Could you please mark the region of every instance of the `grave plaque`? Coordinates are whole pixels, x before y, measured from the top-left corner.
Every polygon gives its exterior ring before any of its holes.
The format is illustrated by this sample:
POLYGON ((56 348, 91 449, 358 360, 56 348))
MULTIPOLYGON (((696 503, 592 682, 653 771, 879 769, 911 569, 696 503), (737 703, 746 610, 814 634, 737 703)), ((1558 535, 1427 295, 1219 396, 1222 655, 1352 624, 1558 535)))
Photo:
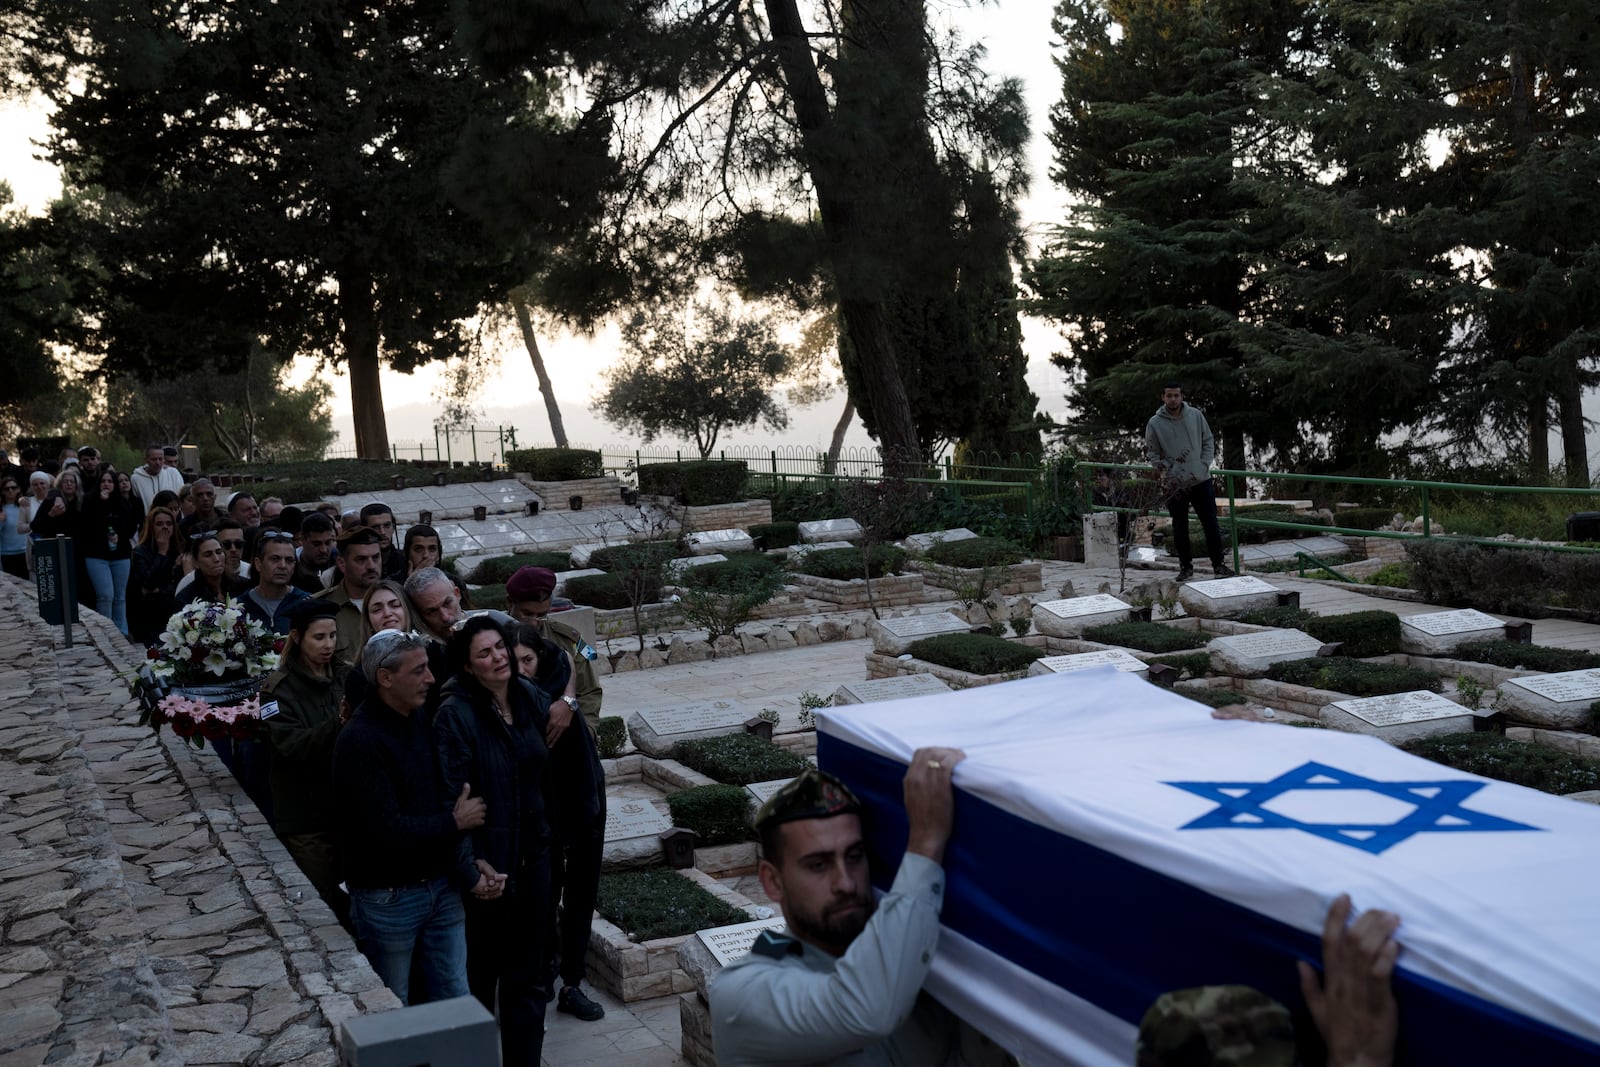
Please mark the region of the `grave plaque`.
POLYGON ((1212 640, 1206 648, 1220 672, 1240 677, 1260 677, 1273 664, 1284 661, 1316 657, 1323 644, 1320 640, 1298 630, 1276 629, 1259 632, 1222 636, 1212 640))
POLYGON ((596 552, 609 546, 604 543, 585 543, 570 547, 569 556, 573 568, 584 568, 588 566, 591 556, 596 552))
POLYGON ((1189 615, 1204 618, 1231 618, 1251 611, 1278 606, 1279 589, 1252 575, 1232 578, 1189 582, 1179 587, 1179 600, 1189 615))
POLYGON ((648 755, 660 758, 670 757, 672 748, 681 741, 744 732, 744 722, 750 717, 750 709, 726 701, 693 703, 670 707, 642 710, 629 717, 628 730, 635 746, 648 755))
POLYGON ((948 684, 934 675, 920 673, 887 678, 848 682, 838 687, 833 696, 833 705, 838 706, 873 703, 920 696, 936 695, 952 691, 948 684))
POLYGON ((746 531, 735 529, 704 531, 691 534, 688 539, 692 555, 701 556, 726 552, 753 551, 755 546, 752 538, 746 531))
POLYGON ((679 579, 684 571, 689 568, 714 563, 727 562, 727 557, 720 553, 678 558, 666 561, 662 566, 663 577, 673 580, 679 579))
POLYGON ((1475 609, 1465 609, 1411 615, 1401 619, 1401 646, 1404 651, 1418 655, 1446 655, 1460 645, 1476 641, 1505 639, 1504 625, 1499 619, 1475 609))
POLYGON ((1428 690, 1367 698, 1337 701, 1323 708, 1321 720, 1325 725, 1337 729, 1374 735, 1395 744, 1433 735, 1472 731, 1474 716, 1470 710, 1428 690))
POLYGON ((722 967, 745 957, 757 937, 764 931, 769 930, 779 933, 785 932, 787 928, 783 917, 779 917, 699 931, 696 935, 722 967))
POLYGON ((965 527, 947 530, 916 534, 906 537, 902 545, 909 550, 924 552, 939 543, 975 539, 978 535, 965 527))
POLYGON ((819 520, 799 523, 800 540, 804 543, 837 540, 851 541, 863 537, 863 531, 859 523, 853 518, 819 520))
POLYGON ((1120 562, 1119 555, 1117 514, 1112 512, 1100 512, 1086 515, 1082 517, 1085 566, 1092 568, 1117 568, 1120 562))
POLYGON ((908 651, 911 644, 925 637, 951 633, 969 633, 972 626, 950 612, 871 620, 867 624, 868 635, 872 638, 875 652, 898 656, 908 651))
POLYGON ((753 802, 751 810, 757 809, 779 790, 793 780, 792 778, 781 779, 749 784, 745 788, 753 802))
POLYGON ((653 838, 672 827, 671 819, 646 799, 628 799, 619 801, 614 799, 608 801, 605 828, 605 841, 610 842, 649 837, 653 838))
POLYGON ((1518 722, 1547 727, 1569 729, 1586 725, 1591 719, 1590 709, 1593 703, 1600 700, 1600 669, 1582 670, 1514 678, 1501 683, 1500 690, 1508 706, 1507 717, 1518 722))
POLYGON ((1029 675, 1065 674, 1110 665, 1123 673, 1144 673, 1147 669, 1145 662, 1120 649, 1107 649, 1093 652, 1047 657, 1034 661, 1029 670, 1029 675))
POLYGON ((1075 638, 1081 636, 1084 630, 1098 626, 1126 622, 1129 617, 1129 605, 1110 594, 1096 594, 1041 602, 1034 606, 1032 613, 1034 628, 1045 635, 1062 638, 1075 638))

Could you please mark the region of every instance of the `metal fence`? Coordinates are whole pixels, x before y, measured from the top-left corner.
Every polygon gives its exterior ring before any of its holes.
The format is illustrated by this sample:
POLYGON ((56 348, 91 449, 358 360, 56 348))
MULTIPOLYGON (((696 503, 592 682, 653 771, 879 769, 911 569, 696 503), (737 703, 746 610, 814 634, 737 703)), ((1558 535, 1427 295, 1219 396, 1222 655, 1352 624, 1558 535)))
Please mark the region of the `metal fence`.
MULTIPOLYGON (((498 425, 491 427, 475 427, 436 431, 433 440, 390 441, 391 460, 400 461, 418 460, 424 462, 449 463, 470 461, 473 466, 503 466, 506 452, 518 447, 515 427, 498 425)), ((326 448, 322 459, 358 458, 355 445, 326 448)))

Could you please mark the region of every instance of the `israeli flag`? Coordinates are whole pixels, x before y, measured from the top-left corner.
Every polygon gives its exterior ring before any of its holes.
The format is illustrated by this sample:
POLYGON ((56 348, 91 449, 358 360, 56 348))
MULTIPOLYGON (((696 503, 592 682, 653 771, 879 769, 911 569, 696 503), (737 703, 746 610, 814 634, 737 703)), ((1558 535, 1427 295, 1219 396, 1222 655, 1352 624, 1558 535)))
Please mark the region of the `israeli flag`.
POLYGON ((1207 707, 1108 668, 930 696, 818 711, 818 760, 856 789, 867 809, 867 837, 880 890, 891 880, 906 840, 901 780, 913 749, 931 744, 963 748, 969 756, 957 769, 956 832, 946 854, 947 883, 940 948, 928 990, 1030 1065, 1131 1063, 1139 1019, 1162 992, 1215 983, 1252 985, 1288 1006, 1308 1026, 1294 960, 1321 961, 1320 934, 1328 907, 1340 892, 1350 892, 1357 911, 1380 907, 1401 916, 1395 990, 1400 1008, 1400 1063, 1592 1065, 1600 1050, 1600 808, 1473 776, 1411 756, 1373 737, 1212 718, 1207 707))

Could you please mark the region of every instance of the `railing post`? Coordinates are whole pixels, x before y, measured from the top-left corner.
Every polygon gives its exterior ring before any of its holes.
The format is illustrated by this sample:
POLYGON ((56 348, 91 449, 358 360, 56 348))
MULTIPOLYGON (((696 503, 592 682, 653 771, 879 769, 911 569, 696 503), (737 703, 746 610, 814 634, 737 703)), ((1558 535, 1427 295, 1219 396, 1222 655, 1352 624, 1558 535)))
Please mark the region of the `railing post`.
POLYGON ((776 476, 778 472, 778 465, 776 451, 775 449, 770 451, 771 472, 776 476))
POLYGON ((1421 488, 1421 499, 1422 533, 1424 537, 1431 537, 1430 500, 1429 487, 1424 484, 1421 488))
POLYGON ((478 431, 475 426, 469 429, 472 441, 473 463, 474 468, 479 467, 479 460, 476 440, 478 431))
POLYGON ((1230 530, 1232 544, 1233 564, 1233 571, 1238 572, 1241 568, 1238 537, 1237 512, 1235 501, 1235 491, 1233 475, 1230 471, 1225 476, 1225 484, 1229 502, 1230 530))

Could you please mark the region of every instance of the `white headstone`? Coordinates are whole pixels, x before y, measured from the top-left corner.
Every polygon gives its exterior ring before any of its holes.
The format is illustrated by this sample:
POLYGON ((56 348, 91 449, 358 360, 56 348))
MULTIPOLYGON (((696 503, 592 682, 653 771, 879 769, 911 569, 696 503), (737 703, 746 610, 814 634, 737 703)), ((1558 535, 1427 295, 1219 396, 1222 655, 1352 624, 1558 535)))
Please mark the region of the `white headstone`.
POLYGON ((678 558, 666 561, 662 566, 662 576, 670 581, 680 579, 684 571, 690 568, 713 563, 727 562, 727 557, 720 553, 678 558))
POLYGON ((1337 701, 1322 708, 1320 721, 1330 728, 1373 735, 1396 744, 1434 735, 1473 731, 1474 715, 1470 710, 1428 690, 1374 697, 1337 701))
POLYGON ((1507 706, 1508 718, 1535 725, 1563 729, 1585 726, 1591 721, 1591 707, 1600 697, 1600 668, 1514 678, 1501 683, 1499 688, 1507 706))
POLYGON ((852 541, 863 537, 863 531, 859 523, 854 518, 841 518, 798 523, 801 542, 806 543, 834 540, 852 541))
POLYGON ((1242 677, 1258 677, 1265 674, 1268 668, 1278 662, 1315 657, 1323 645, 1321 641, 1299 630, 1273 629, 1265 631, 1221 636, 1212 640, 1207 647, 1215 667, 1221 673, 1242 677))
POLYGON ((1120 649, 1107 649, 1093 652, 1047 657, 1034 661, 1029 670, 1029 675, 1066 674, 1102 666, 1111 666, 1119 671, 1129 673, 1139 673, 1147 671, 1147 663, 1120 649))
POLYGON ((716 701, 650 709, 634 713, 628 720, 628 730, 635 746, 647 755, 659 758, 669 758, 674 746, 683 741, 742 732, 744 723, 752 716, 751 710, 727 701, 716 701))
POLYGON ((832 697, 833 706, 840 706, 875 703, 913 697, 933 695, 951 692, 950 686, 941 679, 931 674, 917 673, 886 678, 847 682, 837 688, 832 697))
POLYGON ((950 633, 969 633, 972 628, 970 624, 951 613, 944 613, 869 620, 867 626, 868 636, 872 638, 875 652, 897 656, 906 652, 914 642, 926 637, 950 633))
POLYGON ((1230 618, 1252 611, 1277 606, 1279 589, 1252 575, 1232 578, 1188 582, 1179 587, 1179 600, 1189 615, 1204 618, 1230 618))
POLYGON ((1032 613, 1033 628, 1044 635, 1062 638, 1077 638, 1087 629, 1098 626, 1126 622, 1129 616, 1130 608, 1128 604, 1108 593, 1046 601, 1035 604, 1032 613))
POLYGON ((566 583, 573 578, 601 575, 604 571, 593 568, 578 569, 556 572, 556 585, 554 591, 556 595, 565 595, 566 583))
POLYGON ((747 793, 753 802, 753 808, 758 808, 780 789, 794 779, 786 778, 764 782, 747 784, 745 788, 747 793))
POLYGON ((791 546, 788 552, 789 561, 797 561, 810 553, 835 549, 855 547, 848 541, 823 541, 810 544, 802 544, 791 546))
POLYGON ((924 552, 939 543, 975 539, 978 535, 965 527, 947 530, 909 535, 901 544, 908 550, 924 552))
POLYGON ((672 827, 671 819, 648 800, 640 799, 612 800, 608 800, 605 827, 605 840, 609 842, 656 836, 672 827))
POLYGON ((1401 647, 1407 653, 1419 655, 1446 655, 1461 645, 1472 642, 1504 639, 1506 635, 1502 621, 1475 608, 1410 615, 1401 618, 1401 647))
POLYGON ((604 543, 584 543, 572 547, 569 551, 569 557, 574 568, 586 568, 593 553, 610 546, 604 543))
POLYGON ((1120 565, 1118 535, 1117 512, 1095 512, 1083 516, 1084 565, 1093 568, 1116 568, 1120 565))
POLYGON ((703 556, 716 553, 753 551, 755 547, 754 541, 746 531, 735 529, 696 532, 689 535, 688 540, 692 556, 703 556))
POLYGON ((779 916, 768 919, 698 931, 696 936, 709 950, 718 964, 725 966, 745 957, 757 937, 764 931, 770 930, 782 934, 787 928, 784 918, 779 916))

